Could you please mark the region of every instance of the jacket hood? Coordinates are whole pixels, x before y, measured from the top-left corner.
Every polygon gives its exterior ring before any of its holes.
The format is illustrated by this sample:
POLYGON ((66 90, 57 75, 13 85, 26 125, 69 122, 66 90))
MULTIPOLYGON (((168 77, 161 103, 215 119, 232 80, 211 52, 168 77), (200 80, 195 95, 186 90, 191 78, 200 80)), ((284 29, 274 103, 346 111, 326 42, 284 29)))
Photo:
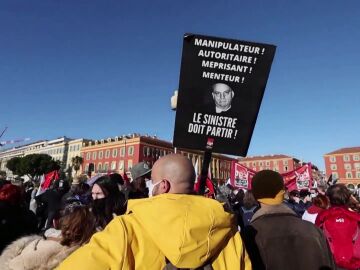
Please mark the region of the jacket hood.
POLYGON ((201 266, 216 255, 225 245, 230 238, 236 233, 237 229, 234 222, 234 216, 224 211, 223 205, 215 200, 202 197, 203 196, 176 194, 163 194, 147 199, 129 200, 127 213, 131 214, 135 218, 142 228, 171 263, 175 266, 181 268, 196 268, 201 266))
POLYGON ((296 216, 296 213, 283 203, 282 204, 274 205, 261 205, 261 206, 254 214, 251 220, 251 222, 252 222, 259 218, 263 216, 270 215, 291 215, 296 216))

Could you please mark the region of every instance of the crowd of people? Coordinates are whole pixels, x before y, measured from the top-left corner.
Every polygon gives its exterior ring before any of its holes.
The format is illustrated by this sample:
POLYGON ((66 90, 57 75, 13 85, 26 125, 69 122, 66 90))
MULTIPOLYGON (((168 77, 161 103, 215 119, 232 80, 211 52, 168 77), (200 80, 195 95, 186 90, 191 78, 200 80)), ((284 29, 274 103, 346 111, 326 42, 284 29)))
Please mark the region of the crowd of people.
POLYGON ((275 171, 265 170, 258 172, 253 178, 251 190, 238 190, 222 181, 216 185, 215 199, 197 195, 194 190, 196 176, 192 162, 182 155, 171 154, 158 159, 151 169, 144 161, 131 168, 132 181, 123 178, 120 174, 114 173, 86 180, 74 179, 71 184, 64 180, 57 180, 44 192, 38 184, 30 181, 22 185, 0 179, 0 269, 12 269, 153 269, 302 269, 348 269, 353 270, 360 269, 360 203, 344 184, 319 187, 315 190, 286 190, 282 176, 275 171))

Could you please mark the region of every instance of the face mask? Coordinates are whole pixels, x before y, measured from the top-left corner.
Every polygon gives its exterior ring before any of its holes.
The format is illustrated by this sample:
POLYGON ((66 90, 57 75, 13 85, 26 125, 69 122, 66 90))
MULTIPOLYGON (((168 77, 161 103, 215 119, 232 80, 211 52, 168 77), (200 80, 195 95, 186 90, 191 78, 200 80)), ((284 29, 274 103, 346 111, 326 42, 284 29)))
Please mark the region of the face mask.
POLYGON ((149 193, 149 197, 153 197, 153 191, 154 187, 161 183, 162 181, 157 182, 159 183, 153 184, 151 180, 150 180, 148 185, 149 193))

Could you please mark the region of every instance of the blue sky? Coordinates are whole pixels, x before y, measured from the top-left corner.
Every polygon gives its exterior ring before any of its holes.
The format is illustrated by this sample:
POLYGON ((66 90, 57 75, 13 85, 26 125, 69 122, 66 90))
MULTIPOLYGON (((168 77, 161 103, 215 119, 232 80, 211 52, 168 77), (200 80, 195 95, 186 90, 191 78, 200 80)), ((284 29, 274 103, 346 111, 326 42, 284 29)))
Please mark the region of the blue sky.
POLYGON ((167 140, 172 140, 175 114, 170 108, 169 100, 174 90, 178 88, 183 33, 189 32, 273 44, 278 47, 248 154, 289 154, 324 168, 322 155, 341 147, 360 145, 360 105, 360 50, 360 0, 338 1, 258 1, 103 1, 67 0, 27 1, 3 0, 0 4, 0 128, 10 126, 1 140, 30 137, 34 140, 55 138, 64 135, 75 138, 83 137, 96 139, 135 132, 153 134, 167 140))

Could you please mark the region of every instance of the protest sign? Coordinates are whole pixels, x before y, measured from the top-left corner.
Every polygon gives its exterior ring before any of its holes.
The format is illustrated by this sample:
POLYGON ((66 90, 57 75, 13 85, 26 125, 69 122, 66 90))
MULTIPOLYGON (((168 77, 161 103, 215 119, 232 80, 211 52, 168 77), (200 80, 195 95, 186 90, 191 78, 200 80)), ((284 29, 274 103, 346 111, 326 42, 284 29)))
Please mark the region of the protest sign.
POLYGON ((264 92, 274 55, 276 47, 271 45, 191 34, 185 34, 183 44, 183 49, 178 96, 175 127, 173 143, 175 147, 204 150, 209 139, 213 140, 213 152, 242 156, 246 156, 264 92))
POLYGON ((241 164, 234 162, 232 162, 231 172, 230 183, 232 186, 238 189, 247 189, 251 190, 251 185, 252 179, 256 172, 248 168, 241 164))
MULTIPOLYGON (((309 163, 289 172, 283 173, 281 175, 283 178, 285 187, 290 191, 295 190, 310 189, 312 186, 313 177, 312 176, 312 167, 310 163, 309 163)), ((236 162, 232 163, 230 178, 230 184, 236 188, 247 189, 251 190, 252 179, 256 172, 256 171, 250 169, 243 165, 236 162)))

